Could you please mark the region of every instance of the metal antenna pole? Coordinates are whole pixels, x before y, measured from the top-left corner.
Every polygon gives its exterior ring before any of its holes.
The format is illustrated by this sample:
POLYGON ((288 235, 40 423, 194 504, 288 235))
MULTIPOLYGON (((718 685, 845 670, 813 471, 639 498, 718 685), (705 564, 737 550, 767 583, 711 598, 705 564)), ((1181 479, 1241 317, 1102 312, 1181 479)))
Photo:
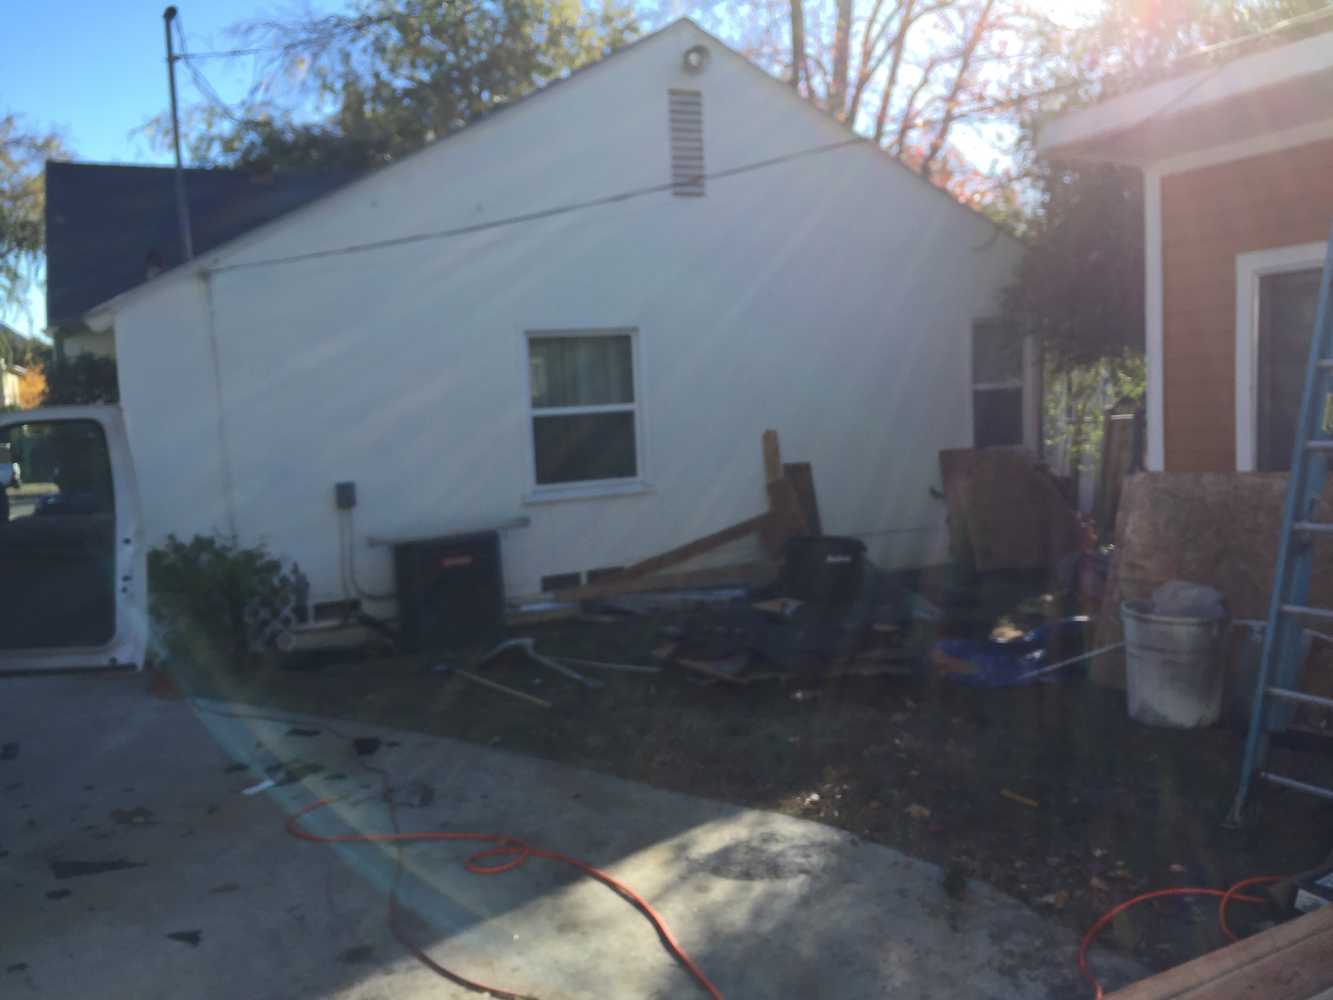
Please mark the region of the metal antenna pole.
POLYGON ((184 261, 192 260, 194 255, 191 228, 182 161, 175 72, 175 64, 178 57, 173 52, 172 23, 177 14, 176 6, 168 6, 163 13, 173 141, 175 156, 175 191, 181 243, 184 261))

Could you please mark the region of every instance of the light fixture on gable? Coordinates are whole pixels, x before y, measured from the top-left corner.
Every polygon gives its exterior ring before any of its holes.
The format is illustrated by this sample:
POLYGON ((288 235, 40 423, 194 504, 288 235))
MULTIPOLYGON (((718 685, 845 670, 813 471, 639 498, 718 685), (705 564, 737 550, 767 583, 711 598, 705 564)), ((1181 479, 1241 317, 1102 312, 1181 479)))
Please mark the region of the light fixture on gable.
POLYGON ((709 49, 704 44, 696 44, 685 51, 682 62, 686 72, 693 74, 701 73, 706 67, 710 57, 709 49))

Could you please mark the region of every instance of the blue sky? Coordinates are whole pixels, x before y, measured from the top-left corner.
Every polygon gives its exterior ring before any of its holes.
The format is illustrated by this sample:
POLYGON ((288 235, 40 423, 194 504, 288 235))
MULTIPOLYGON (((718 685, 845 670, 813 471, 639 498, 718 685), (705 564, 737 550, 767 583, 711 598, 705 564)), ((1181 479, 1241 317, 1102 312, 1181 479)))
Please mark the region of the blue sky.
MULTIPOLYGON (((5 81, 0 91, 0 108, 24 115, 31 127, 56 127, 78 159, 103 161, 166 162, 164 151, 152 149, 143 137, 130 134, 168 106, 163 44, 163 0, 62 0, 58 3, 26 3, 6 17, 5 81)), ((233 47, 224 30, 235 22, 291 9, 268 0, 190 0, 177 4, 191 50, 233 47)), ((249 80, 249 60, 210 61, 205 68, 211 82, 228 101, 242 94, 249 80)), ((181 75, 182 100, 187 105, 200 99, 186 73, 181 75)))

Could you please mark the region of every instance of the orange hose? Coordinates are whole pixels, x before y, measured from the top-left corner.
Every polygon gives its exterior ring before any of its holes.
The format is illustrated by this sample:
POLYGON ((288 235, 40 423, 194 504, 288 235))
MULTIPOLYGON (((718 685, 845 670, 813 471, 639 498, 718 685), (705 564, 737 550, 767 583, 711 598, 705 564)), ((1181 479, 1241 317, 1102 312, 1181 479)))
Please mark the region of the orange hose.
POLYGON ((1232 899, 1242 899, 1248 902, 1255 901, 1256 897, 1240 897, 1236 895, 1237 891, 1252 885, 1273 884, 1286 880, 1286 876, 1256 876, 1240 881, 1226 890, 1219 904, 1218 915, 1219 928, 1228 939, 1234 942, 1240 939, 1230 928, 1226 918, 1227 908, 1232 899))
POLYGON ((1103 1000, 1104 992, 1100 983, 1090 971, 1087 961, 1087 953, 1094 939, 1116 916, 1139 903, 1158 898, 1179 896, 1200 895, 1219 897, 1219 927, 1231 941, 1239 940, 1226 923, 1226 912, 1229 904, 1236 901, 1261 905, 1267 900, 1253 896, 1238 895, 1239 890, 1249 885, 1284 881, 1284 876, 1259 876, 1243 880, 1225 890, 1191 887, 1172 888, 1156 890, 1137 896, 1119 904, 1101 915, 1091 926, 1081 940, 1077 954, 1077 962, 1080 972, 1093 988, 1096 1000, 1103 1000))
MULTIPOLYGON (((491 844, 468 857, 464 866, 469 872, 481 875, 497 875, 516 869, 533 857, 559 862, 570 866, 607 886, 638 909, 654 927, 666 948, 713 1000, 723 1000, 721 993, 679 945, 664 921, 646 900, 605 872, 568 855, 536 848, 517 838, 506 834, 433 831, 327 835, 313 834, 299 825, 300 818, 337 800, 322 798, 294 814, 286 824, 287 833, 300 839, 322 844, 365 843, 469 842, 491 844), (482 864, 489 858, 509 858, 496 864, 482 864)), ((397 922, 397 889, 401 868, 396 868, 388 903, 388 922, 397 939, 423 964, 440 975, 469 988, 508 1000, 536 1000, 529 995, 488 986, 465 978, 445 968, 408 940, 397 922)), ((385 800, 391 799, 386 786, 385 800)))

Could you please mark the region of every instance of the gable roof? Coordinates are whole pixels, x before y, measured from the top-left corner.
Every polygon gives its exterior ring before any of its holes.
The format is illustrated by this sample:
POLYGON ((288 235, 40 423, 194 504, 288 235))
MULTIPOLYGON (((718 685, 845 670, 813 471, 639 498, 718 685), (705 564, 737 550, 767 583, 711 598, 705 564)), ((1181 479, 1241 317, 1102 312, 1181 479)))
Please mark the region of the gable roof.
MULTIPOLYGON (((799 94, 796 90, 767 72, 689 17, 680 17, 561 77, 550 81, 518 99, 494 106, 459 129, 441 136, 399 159, 350 179, 340 191, 328 190, 280 219, 275 219, 238 234, 227 243, 238 244, 243 240, 271 232, 275 226, 293 224, 306 211, 316 210, 334 194, 349 193, 362 181, 424 155, 462 134, 490 124, 503 117, 506 111, 542 98, 572 80, 597 69, 646 44, 678 30, 691 30, 765 80, 781 95, 806 113, 816 115, 845 132, 851 145, 853 141, 867 145, 883 155, 886 167, 904 171, 933 194, 994 230, 994 239, 1003 236, 1021 244, 1017 237, 977 208, 964 203, 843 122, 799 94)), ((107 329, 112 307, 125 297, 168 277, 169 272, 164 273, 86 307, 82 314, 94 320, 96 329, 107 329)), ((217 245, 212 248, 215 259, 237 247, 217 245)), ((203 251, 196 236, 196 267, 203 251)), ((608 194, 608 200, 616 200, 620 194, 608 194)))
POLYGON ((1037 149, 1046 158, 1067 161, 1100 161, 1140 165, 1199 150, 1328 121, 1333 115, 1333 31, 1329 32, 1243 56, 1135 90, 1052 119, 1038 130, 1037 149))
MULTIPOLYGON (((165 272, 182 263, 173 169, 165 167, 95 164, 48 161, 46 165, 46 291, 48 324, 52 327, 78 320, 87 310, 145 281, 155 273, 165 272)), ((195 253, 207 252, 341 186, 357 175, 350 172, 279 172, 260 174, 242 170, 188 169, 184 171, 195 253)))

